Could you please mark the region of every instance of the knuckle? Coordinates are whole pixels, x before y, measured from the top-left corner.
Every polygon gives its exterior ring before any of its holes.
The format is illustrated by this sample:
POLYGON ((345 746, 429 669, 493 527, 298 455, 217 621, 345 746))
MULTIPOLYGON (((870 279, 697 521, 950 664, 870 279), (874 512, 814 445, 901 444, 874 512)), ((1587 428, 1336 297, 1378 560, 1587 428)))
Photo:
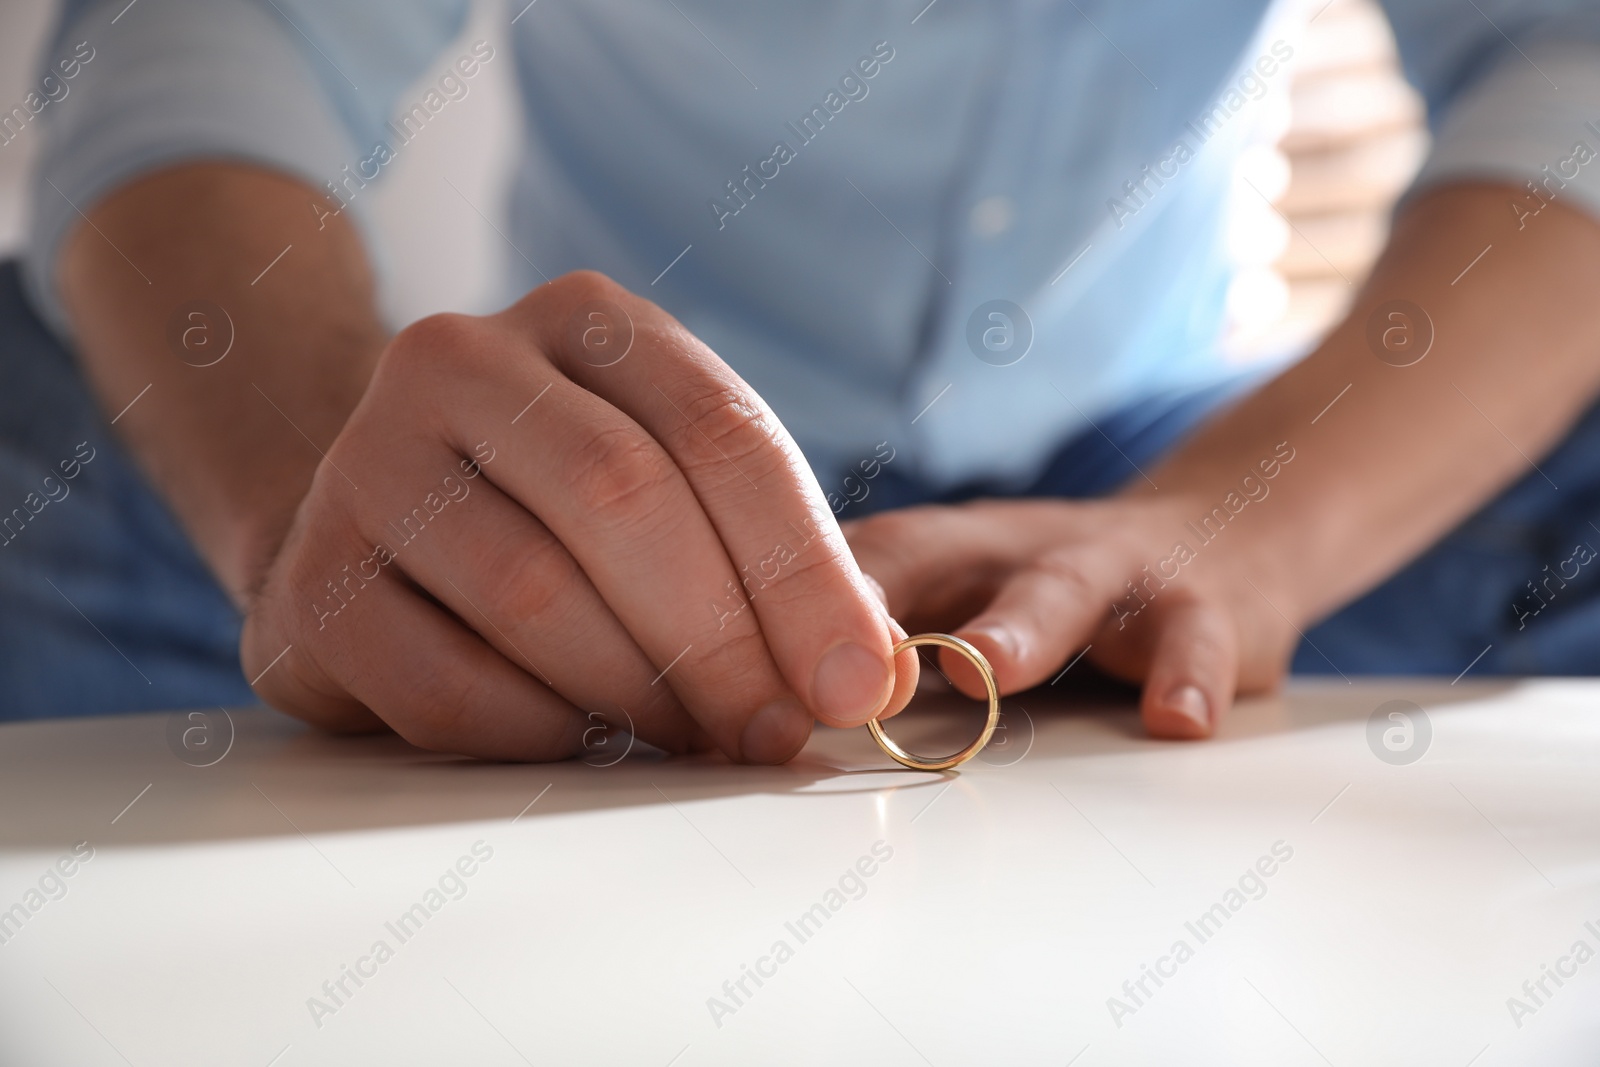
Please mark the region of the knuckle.
POLYGON ((401 330, 389 344, 390 359, 407 364, 454 358, 473 349, 480 334, 480 327, 472 317, 453 313, 439 313, 420 319, 401 330))
POLYGON ((408 691, 405 708, 375 709, 401 737, 414 746, 432 751, 457 751, 468 740, 464 726, 468 709, 482 705, 485 697, 473 672, 453 670, 435 672, 414 672, 408 691))
POLYGON ((559 276, 544 287, 550 295, 563 302, 582 303, 593 300, 615 300, 620 296, 626 295, 626 290, 603 272, 587 269, 581 269, 559 276))
POLYGON ((373 378, 372 390, 385 390, 391 402, 414 403, 421 398, 425 406, 431 406, 436 384, 442 376, 466 370, 476 373, 492 372, 495 347, 483 321, 468 315, 441 312, 416 321, 398 332, 385 349, 373 378))
POLYGON ((284 618, 283 610, 268 601, 253 608, 245 621, 245 633, 241 641, 241 663, 247 676, 257 679, 250 686, 263 703, 314 725, 338 733, 372 728, 372 717, 339 681, 338 652, 329 655, 327 650, 304 638, 309 635, 298 612, 284 618))
POLYGON ((493 672, 460 666, 446 672, 410 672, 403 692, 390 707, 373 709, 405 740, 418 748, 490 758, 547 761, 567 758, 579 748, 582 732, 589 724, 541 686, 549 701, 529 694, 515 695, 498 682, 493 672), (496 723, 511 724, 509 729, 495 728, 496 723))
POLYGON ((743 703, 754 694, 774 691, 780 684, 771 665, 764 636, 757 626, 729 627, 693 661, 692 669, 697 688, 732 702, 743 703))
POLYGON ((405 716, 385 716, 391 726, 400 737, 415 747, 436 752, 450 752, 459 747, 461 732, 455 724, 455 717, 450 711, 439 708, 433 708, 427 711, 405 716))
POLYGON ((803 545, 798 551, 790 550, 787 555, 775 552, 749 571, 762 579, 761 595, 773 598, 775 603, 791 606, 801 603, 807 598, 818 598, 817 602, 827 605, 831 614, 842 610, 853 611, 854 599, 845 599, 849 584, 845 576, 852 566, 841 552, 827 542, 803 545), (777 574, 769 579, 763 569, 768 562, 776 563, 777 574))
MULTIPOLYGON (((848 570, 849 564, 843 552, 826 539, 819 543, 802 545, 797 552, 792 550, 787 557, 777 557, 781 570, 779 580, 791 580, 796 585, 815 589, 819 583, 832 581, 848 570)), ((820 536, 813 533, 812 538, 820 536)))
POLYGON ((1231 636, 1214 628, 1170 627, 1165 647, 1171 648, 1179 656, 1179 661, 1202 674, 1209 676, 1227 670, 1234 661, 1236 648, 1231 636))
POLYGON ((752 461, 765 465, 770 464, 770 457, 782 455, 782 437, 771 414, 760 401, 745 390, 733 385, 720 385, 710 391, 679 404, 688 423, 679 432, 678 436, 685 444, 683 455, 705 457, 694 461, 697 466, 724 466, 728 460, 741 467, 752 461))
POLYGON ((667 496, 664 492, 676 474, 676 468, 656 442, 631 427, 619 425, 609 425, 590 430, 579 446, 571 485, 574 499, 581 508, 602 518, 635 519, 655 508, 667 496))
POLYGON ((1034 563, 1031 569, 1041 577, 1064 587, 1066 593, 1076 601, 1087 601, 1095 592, 1096 584, 1084 568, 1082 560, 1074 553, 1056 551, 1043 554, 1034 563))
POLYGON ((491 549, 487 554, 481 573, 496 576, 487 586, 483 606, 488 617, 498 625, 507 627, 532 625, 552 619, 570 599, 572 592, 583 576, 575 561, 552 536, 545 535, 531 541, 520 530, 518 535, 491 549))

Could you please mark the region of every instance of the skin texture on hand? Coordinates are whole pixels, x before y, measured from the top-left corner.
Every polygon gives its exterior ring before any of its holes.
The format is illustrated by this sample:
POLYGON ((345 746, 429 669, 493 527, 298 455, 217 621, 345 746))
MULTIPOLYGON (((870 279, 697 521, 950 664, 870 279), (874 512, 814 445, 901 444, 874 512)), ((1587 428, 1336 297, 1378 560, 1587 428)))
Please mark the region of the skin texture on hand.
MULTIPOLYGON (((884 514, 847 525, 846 533, 864 571, 886 588, 891 611, 912 629, 948 629, 976 644, 991 662, 1005 694, 1046 681, 1079 650, 1107 671, 1143 685, 1142 714, 1153 736, 1179 738, 1208 736, 1237 693, 1268 690, 1281 681, 1303 630, 1382 581, 1515 479, 1556 444, 1600 391, 1600 318, 1592 295, 1600 289, 1600 223, 1559 203, 1522 229, 1511 206, 1521 191, 1497 185, 1457 185, 1420 195, 1399 217, 1388 249, 1342 325, 1314 353, 1220 416, 1115 498, 1099 502, 987 502, 884 514), (1409 327, 1431 332, 1432 346, 1417 363, 1376 346, 1393 300, 1407 300, 1426 316, 1409 327)), ((943 667, 972 696, 982 692, 963 660, 946 656, 943 667)))
MULTIPOLYGON (((337 730, 389 724, 421 745, 507 759, 571 754, 593 716, 624 709, 643 738, 673 751, 714 745, 736 759, 783 760, 803 744, 812 717, 843 726, 903 707, 916 683, 916 654, 903 654, 889 683, 888 646, 905 632, 880 606, 917 629, 953 630, 982 649, 1007 693, 1045 681, 1081 647, 1104 669, 1144 684, 1143 717, 1157 737, 1205 737, 1236 694, 1276 685, 1305 626, 1377 583, 1527 468, 1600 392, 1600 322, 1589 303, 1600 277, 1600 226, 1559 205, 1520 232, 1503 186, 1451 186, 1418 198, 1400 218, 1389 250, 1346 321, 1313 355, 1216 420, 1160 466, 1110 501, 991 503, 893 512, 848 525, 848 550, 800 454, 760 398, 668 315, 595 275, 569 275, 491 317, 435 316, 385 344, 359 243, 339 219, 317 229, 310 189, 249 168, 207 163, 163 172, 109 196, 62 256, 62 286, 89 377, 108 412, 151 387, 117 428, 247 614, 243 663, 275 706, 337 730), (200 297, 230 309, 238 350, 214 367, 190 367, 161 341, 169 310, 200 297), (1428 358, 1400 368, 1369 346, 1366 322, 1396 297, 1423 307, 1436 335, 1428 358), (1194 528, 1274 456, 1287 469, 1213 539, 1194 528), (585 351, 595 307, 627 321, 633 346, 619 363, 585 351), (1535 352, 1539 374, 1508 357, 1535 352)), ((959 686, 979 691, 963 659, 943 663, 959 686)))
MULTIPOLYGON (((298 183, 258 168, 207 162, 175 168, 130 183, 89 209, 91 223, 74 228, 61 250, 58 282, 85 375, 108 419, 149 387, 114 427, 237 604, 249 602, 326 448, 360 400, 387 337, 377 315, 367 258, 352 227, 337 217, 320 230, 309 206, 315 194, 298 183), (171 319, 196 300, 212 301, 231 321, 232 347, 220 363, 194 367, 167 340, 171 319)), ((224 323, 205 322, 214 335, 224 323)))
POLYGON ((314 193, 294 181, 232 165, 198 165, 161 173, 111 195, 75 233, 63 257, 62 284, 89 376, 108 410, 152 380, 149 394, 118 429, 246 612, 241 662, 268 703, 335 731, 387 725, 421 746, 492 758, 553 759, 575 754, 598 720, 674 752, 714 746, 736 760, 787 760, 806 742, 813 719, 848 726, 902 707, 917 684, 915 653, 889 658, 900 632, 857 567, 807 465, 769 408, 720 359, 661 310, 595 274, 569 274, 492 317, 432 316, 383 341, 358 243, 337 218, 319 230, 314 193), (198 298, 224 308, 235 324, 235 351, 213 366, 190 366, 162 340, 168 311, 198 298))
MULTIPOLYGON (((1210 709, 1226 707, 1236 688, 1270 688, 1280 676, 1297 634, 1252 591, 1240 559, 1225 539, 1198 548, 1181 564, 1172 550, 1179 535, 1199 544, 1184 522, 1205 512, 1183 497, 1156 500, 1052 501, 977 501, 963 506, 904 509, 847 524, 846 534, 864 570, 884 585, 891 611, 911 630, 948 629, 977 646, 991 663, 1002 694, 1048 683, 1085 645, 1096 664, 1125 679, 1145 682, 1144 721, 1153 736, 1180 738, 1207 737, 1215 720, 1210 709)), ((961 656, 941 655, 941 668, 963 692, 978 698, 983 682, 961 656)))

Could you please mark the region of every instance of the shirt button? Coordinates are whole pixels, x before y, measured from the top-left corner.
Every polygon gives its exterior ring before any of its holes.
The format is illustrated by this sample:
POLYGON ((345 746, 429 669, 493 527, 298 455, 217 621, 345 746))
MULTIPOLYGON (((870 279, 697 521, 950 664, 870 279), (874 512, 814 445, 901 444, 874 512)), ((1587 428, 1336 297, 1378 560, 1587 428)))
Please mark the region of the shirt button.
POLYGON ((974 205, 969 216, 969 223, 973 234, 983 238, 995 238, 1009 230, 1014 223, 1015 209, 1013 201, 1008 197, 1001 195, 996 195, 985 198, 974 205))

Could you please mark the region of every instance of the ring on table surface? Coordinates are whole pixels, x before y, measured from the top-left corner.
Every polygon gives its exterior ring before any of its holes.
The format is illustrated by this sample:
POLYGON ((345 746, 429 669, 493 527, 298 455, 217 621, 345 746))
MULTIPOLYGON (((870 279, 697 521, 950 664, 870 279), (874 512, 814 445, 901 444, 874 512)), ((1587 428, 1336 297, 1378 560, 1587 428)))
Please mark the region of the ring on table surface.
POLYGON ((985 747, 996 729, 1000 712, 1000 702, 993 669, 981 652, 969 643, 952 635, 929 633, 909 637, 895 645, 893 653, 896 657, 905 650, 928 645, 949 649, 962 655, 978 669, 987 690, 988 706, 987 720, 981 734, 965 748, 947 757, 931 759, 909 753, 888 736, 877 718, 868 720, 867 725, 875 741, 889 756, 902 765, 915 770, 940 771, 955 767, 969 760, 985 747))

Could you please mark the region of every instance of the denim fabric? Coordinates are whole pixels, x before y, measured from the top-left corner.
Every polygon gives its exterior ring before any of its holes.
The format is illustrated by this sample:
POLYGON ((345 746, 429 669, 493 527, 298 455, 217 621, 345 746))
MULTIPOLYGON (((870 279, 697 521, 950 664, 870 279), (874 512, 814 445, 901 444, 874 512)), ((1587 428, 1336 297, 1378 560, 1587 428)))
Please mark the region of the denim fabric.
POLYGON ((1581 675, 1600 671, 1600 505, 1600 405, 1590 409, 1554 453, 1412 563, 1372 591, 1309 631, 1294 660, 1297 673, 1435 674, 1455 676, 1471 666, 1470 674, 1581 675))
MULTIPOLYGON (((255 703, 237 660, 240 618, 165 508, 131 463, 93 402, 70 354, 46 331, 23 298, 16 264, 0 264, 0 590, 0 720, 255 703)), ((160 402, 148 394, 139 403, 160 402)))

